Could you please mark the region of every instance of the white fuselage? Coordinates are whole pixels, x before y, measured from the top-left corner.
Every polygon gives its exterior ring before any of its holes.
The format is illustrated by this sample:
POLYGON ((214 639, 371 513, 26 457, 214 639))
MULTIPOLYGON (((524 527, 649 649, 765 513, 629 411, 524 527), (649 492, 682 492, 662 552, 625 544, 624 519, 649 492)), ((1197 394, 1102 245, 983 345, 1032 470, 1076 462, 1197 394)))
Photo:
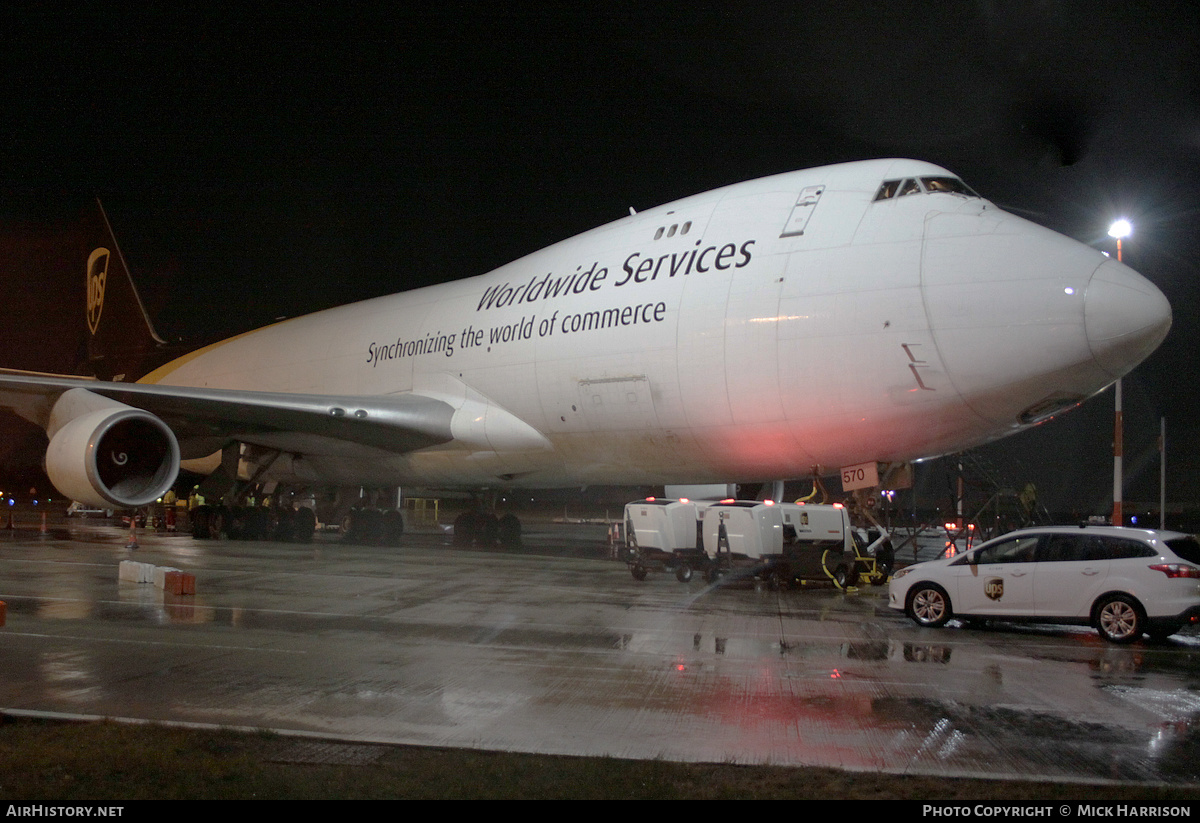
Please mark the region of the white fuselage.
MULTIPOLYGON (((455 415, 456 440, 406 454, 324 443, 271 467, 275 479, 305 482, 471 486, 699 483, 793 478, 864 461, 902 461, 959 450, 1001 437, 1078 403, 1124 374, 1158 345, 1170 324, 1170 309, 1162 295, 1141 276, 1097 251, 1002 211, 979 197, 929 191, 876 200, 883 180, 951 175, 930 163, 881 159, 788 173, 711 191, 630 216, 546 248, 485 275, 375 299, 283 322, 206 348, 166 365, 144 380, 168 385, 361 397, 412 392, 445 400, 456 408, 490 408, 488 415, 455 415)), ((267 433, 245 441, 275 446, 267 433)))

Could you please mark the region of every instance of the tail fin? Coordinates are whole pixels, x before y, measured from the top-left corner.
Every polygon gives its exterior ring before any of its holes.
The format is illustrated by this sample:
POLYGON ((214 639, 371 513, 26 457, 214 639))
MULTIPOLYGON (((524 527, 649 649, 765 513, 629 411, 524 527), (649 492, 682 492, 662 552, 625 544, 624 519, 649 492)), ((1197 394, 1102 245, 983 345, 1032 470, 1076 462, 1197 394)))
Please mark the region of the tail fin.
POLYGON ((87 369, 99 379, 119 381, 133 381, 159 364, 166 341, 156 332, 133 282, 102 205, 97 198, 94 211, 87 217, 85 271, 86 285, 87 369))

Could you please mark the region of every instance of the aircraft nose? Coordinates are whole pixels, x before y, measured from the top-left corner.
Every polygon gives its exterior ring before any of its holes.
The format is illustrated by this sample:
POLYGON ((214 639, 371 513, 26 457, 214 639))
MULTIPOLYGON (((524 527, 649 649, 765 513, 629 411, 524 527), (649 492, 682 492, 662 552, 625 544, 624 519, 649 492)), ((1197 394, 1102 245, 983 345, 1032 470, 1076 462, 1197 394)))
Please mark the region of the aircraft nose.
POLYGON ((1111 258, 1097 268, 1088 282, 1085 298, 1085 332, 1093 357, 1099 366, 1115 378, 1124 375, 1156 349, 1166 336, 1172 322, 1171 307, 1162 292, 1134 270, 1111 258))

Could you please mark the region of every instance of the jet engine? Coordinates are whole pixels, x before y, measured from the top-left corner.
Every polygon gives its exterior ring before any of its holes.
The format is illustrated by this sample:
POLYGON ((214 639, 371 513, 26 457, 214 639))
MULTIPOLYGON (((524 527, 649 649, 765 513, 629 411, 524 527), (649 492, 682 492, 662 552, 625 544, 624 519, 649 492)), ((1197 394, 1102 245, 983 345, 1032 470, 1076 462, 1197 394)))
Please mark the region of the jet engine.
POLYGON ((174 482, 180 467, 180 449, 175 436, 162 420, 147 412, 110 401, 111 405, 75 417, 64 424, 51 437, 46 457, 46 472, 59 491, 73 499, 102 508, 130 508, 148 505, 164 494, 174 482))

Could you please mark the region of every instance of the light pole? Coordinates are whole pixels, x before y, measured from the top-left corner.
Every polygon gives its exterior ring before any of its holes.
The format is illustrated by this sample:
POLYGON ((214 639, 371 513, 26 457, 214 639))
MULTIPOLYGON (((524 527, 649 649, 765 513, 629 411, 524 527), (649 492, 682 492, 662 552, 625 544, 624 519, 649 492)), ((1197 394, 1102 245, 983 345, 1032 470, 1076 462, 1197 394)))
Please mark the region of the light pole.
MULTIPOLYGON (((1113 480, 1113 506, 1111 522, 1113 526, 1123 526, 1123 422, 1122 399, 1122 381, 1119 377, 1115 384, 1115 406, 1113 448, 1114 465, 1113 480)), ((1122 240, 1131 234, 1132 227, 1127 219, 1119 219, 1111 225, 1108 234, 1117 240, 1117 260, 1122 263, 1122 240)))

